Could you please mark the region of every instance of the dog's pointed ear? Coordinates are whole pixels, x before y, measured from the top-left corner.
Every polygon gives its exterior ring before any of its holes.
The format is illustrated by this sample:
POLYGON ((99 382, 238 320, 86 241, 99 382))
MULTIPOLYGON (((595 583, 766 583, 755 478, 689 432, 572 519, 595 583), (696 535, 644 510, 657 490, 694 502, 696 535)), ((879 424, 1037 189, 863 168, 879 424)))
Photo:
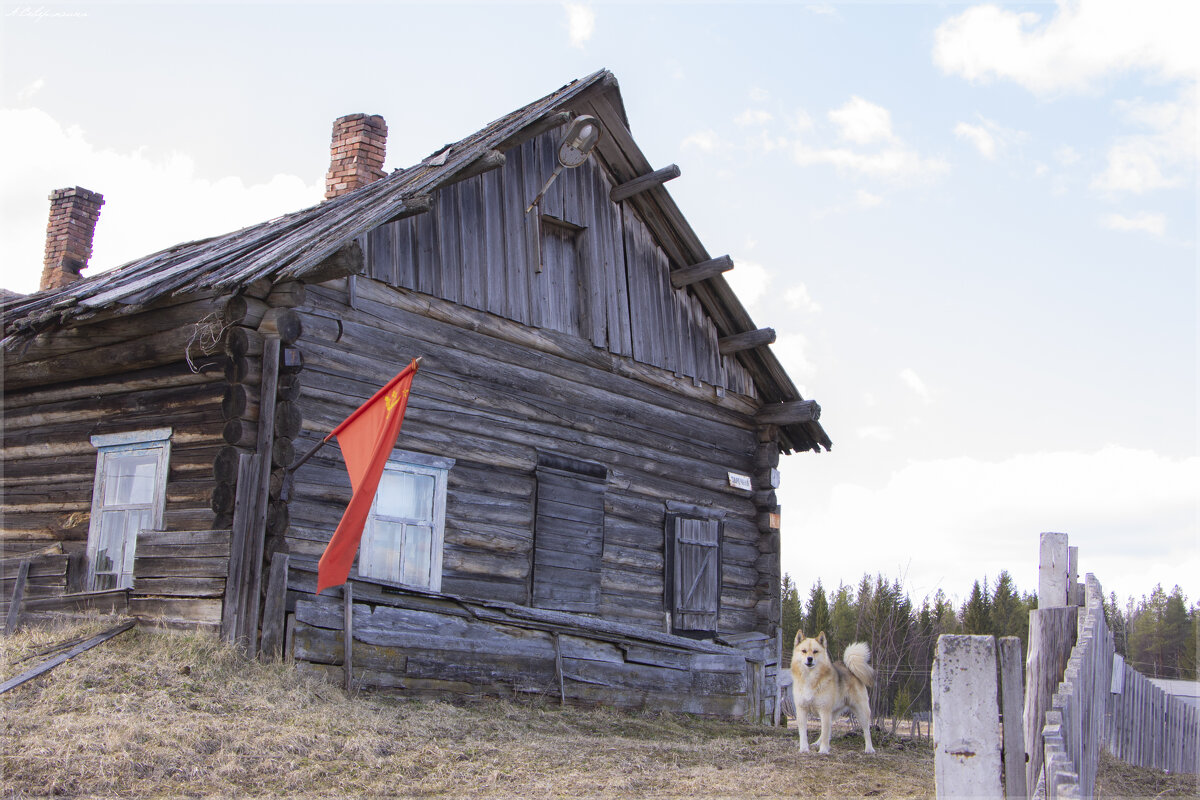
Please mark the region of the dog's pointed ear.
POLYGON ((793 644, 794 646, 804 640, 805 637, 802 629, 798 629, 793 644))
POLYGON ((822 647, 826 647, 826 637, 824 631, 819 633, 817 638, 818 644, 822 646, 822 647))

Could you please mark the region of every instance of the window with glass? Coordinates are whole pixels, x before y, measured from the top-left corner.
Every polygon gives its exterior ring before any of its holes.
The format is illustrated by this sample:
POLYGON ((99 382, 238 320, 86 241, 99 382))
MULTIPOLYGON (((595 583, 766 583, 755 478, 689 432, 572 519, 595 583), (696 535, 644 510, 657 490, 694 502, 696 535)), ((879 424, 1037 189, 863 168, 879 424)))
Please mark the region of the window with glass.
POLYGON ((411 452, 395 451, 385 467, 360 544, 358 572, 360 576, 439 592, 441 586, 447 474, 454 461, 411 452))
POLYGON ((132 587, 135 550, 138 531, 161 528, 165 503, 166 483, 169 460, 171 428, 92 436, 90 441, 98 450, 88 541, 88 588, 93 591, 132 587))

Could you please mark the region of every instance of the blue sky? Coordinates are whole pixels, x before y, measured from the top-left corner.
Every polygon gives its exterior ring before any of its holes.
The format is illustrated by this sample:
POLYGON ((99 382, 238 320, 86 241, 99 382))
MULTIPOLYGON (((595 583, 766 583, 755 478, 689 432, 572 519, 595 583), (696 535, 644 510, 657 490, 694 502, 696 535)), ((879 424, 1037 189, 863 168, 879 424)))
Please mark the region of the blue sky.
POLYGON ((654 165, 679 164, 684 175, 667 186, 711 253, 735 257, 731 280, 758 323, 778 330, 774 349, 806 396, 821 402, 834 451, 788 457, 783 464, 784 567, 800 585, 854 583, 865 571, 902 579, 916 598, 940 588, 961 597, 975 578, 1009 569, 1022 589, 1035 590, 1038 531, 1068 531, 1084 566, 1121 597, 1179 583, 1191 601, 1200 599, 1197 424, 1197 61, 1200 3, 1089 2, 1056 4, 721 3, 233 4, 3 4, 0 186, 3 286, 24 292, 36 288, 49 191, 78 184, 106 195, 92 265, 102 269, 177 242, 228 231, 320 200, 332 119, 358 111, 383 114, 389 123, 388 168, 408 165, 536 97, 603 66, 618 75, 634 135, 654 165))

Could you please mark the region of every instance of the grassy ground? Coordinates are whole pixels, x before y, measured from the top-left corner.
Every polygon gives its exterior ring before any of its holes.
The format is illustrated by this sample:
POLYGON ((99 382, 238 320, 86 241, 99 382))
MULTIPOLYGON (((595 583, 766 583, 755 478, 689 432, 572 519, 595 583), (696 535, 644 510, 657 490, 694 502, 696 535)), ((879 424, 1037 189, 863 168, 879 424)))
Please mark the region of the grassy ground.
MULTIPOLYGON (((189 797, 275 796, 547 797, 904 797, 933 795, 932 749, 903 739, 877 741, 878 756, 865 756, 858 735, 835 739, 832 756, 799 756, 794 732, 702 720, 679 715, 632 715, 603 710, 562 709, 552 705, 483 701, 464 706, 367 695, 348 697, 337 687, 305 679, 287 666, 250 664, 209 638, 131 631, 0 697, 4 720, 0 736, 0 796, 189 797)), ((114 625, 111 619, 93 619, 85 625, 25 632, 1 641, 0 679, 6 679, 40 662, 52 645, 114 625)))

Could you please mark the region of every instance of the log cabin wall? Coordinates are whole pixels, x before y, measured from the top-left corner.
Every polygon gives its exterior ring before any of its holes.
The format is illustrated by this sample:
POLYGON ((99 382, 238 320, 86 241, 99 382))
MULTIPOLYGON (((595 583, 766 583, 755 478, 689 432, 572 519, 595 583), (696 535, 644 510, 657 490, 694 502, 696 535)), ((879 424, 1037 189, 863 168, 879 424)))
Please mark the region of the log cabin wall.
MULTIPOLYGON (((423 356, 397 448, 456 459, 448 477, 442 592, 529 605, 531 600, 539 453, 559 454, 607 467, 599 614, 604 618, 666 630, 664 539, 669 504, 681 504, 722 520, 719 632, 776 634, 778 561, 765 554, 755 491, 730 488, 729 471, 755 477, 759 440, 752 418, 757 406, 749 376, 733 358, 719 355, 715 328, 688 290, 671 289, 666 258, 636 214, 607 199, 612 182, 595 161, 562 173, 543 200, 540 232, 524 210, 553 168, 554 132, 509 151, 504 167, 438 191, 431 212, 382 226, 362 238, 367 263, 363 275, 307 288, 299 347, 304 357, 301 397, 305 433, 295 449, 303 453, 413 357, 423 356), (541 257, 530 256, 540 235, 541 257)), ((298 471, 289 509, 288 550, 303 558, 319 556, 349 497, 349 481, 336 451, 324 451, 298 471)))
MULTIPOLYGON (((222 399, 226 386, 223 352, 203 353, 195 324, 221 310, 223 299, 209 294, 169 300, 131 314, 101 313, 66 328, 45 332, 5 353, 3 447, 5 466, 1 482, 4 500, 0 547, 6 563, 35 552, 60 553, 71 564, 62 579, 28 595, 33 601, 85 590, 85 559, 98 457, 91 436, 149 429, 171 428, 162 528, 168 531, 197 532, 213 528, 213 463, 222 441, 222 399), (193 365, 187 364, 189 344, 193 365)), ((203 570, 185 569, 160 547, 134 563, 134 583, 148 577, 150 587, 128 608, 149 618, 166 617, 169 622, 206 624, 219 617, 220 576, 207 562, 203 570), (208 588, 198 588, 202 573, 208 588)), ((179 550, 183 558, 197 554, 187 544, 179 550)))

